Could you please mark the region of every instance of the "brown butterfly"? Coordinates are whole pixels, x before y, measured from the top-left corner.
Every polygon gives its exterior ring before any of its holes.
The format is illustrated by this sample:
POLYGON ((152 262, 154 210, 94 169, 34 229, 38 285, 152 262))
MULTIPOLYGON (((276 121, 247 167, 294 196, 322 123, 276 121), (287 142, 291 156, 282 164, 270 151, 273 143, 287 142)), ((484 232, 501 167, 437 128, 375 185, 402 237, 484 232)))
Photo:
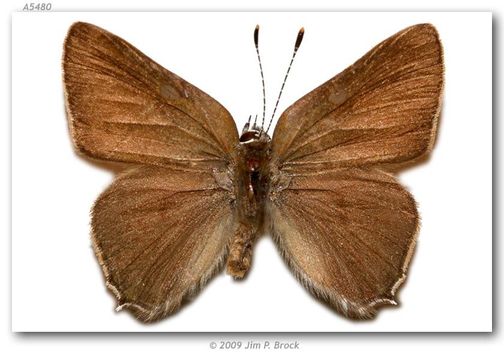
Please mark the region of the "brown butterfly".
MULTIPOLYGON (((271 139, 263 126, 247 123, 240 137, 230 113, 213 98, 156 63, 124 40, 94 25, 79 22, 72 25, 64 44, 63 64, 67 114, 74 144, 78 151, 90 158, 129 164, 95 202, 92 212, 93 245, 106 279, 106 285, 117 297, 119 309, 128 309, 143 322, 152 322, 175 312, 185 300, 193 296, 227 263, 227 273, 241 279, 250 268, 254 243, 266 231, 272 235, 289 267, 305 288, 345 316, 358 319, 374 317, 381 305, 396 304, 395 293, 405 279, 420 223, 414 199, 398 182, 391 173, 425 156, 431 151, 436 135, 443 83, 443 51, 436 29, 428 23, 408 27, 377 45, 350 67, 298 100, 281 115, 271 139)), ((303 36, 300 30, 295 47, 295 54, 303 36)), ((258 33, 256 28, 255 39, 258 58, 258 33)))

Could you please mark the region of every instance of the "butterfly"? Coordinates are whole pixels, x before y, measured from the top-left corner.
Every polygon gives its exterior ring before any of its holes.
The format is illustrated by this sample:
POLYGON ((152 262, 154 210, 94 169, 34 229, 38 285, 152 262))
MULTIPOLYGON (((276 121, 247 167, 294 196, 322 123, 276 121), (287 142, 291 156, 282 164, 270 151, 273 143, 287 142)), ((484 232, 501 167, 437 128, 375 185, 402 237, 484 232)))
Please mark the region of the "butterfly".
MULTIPOLYGON (((93 247, 104 274, 106 285, 118 300, 118 310, 127 309, 142 322, 153 322, 174 313, 225 266, 228 274, 237 279, 243 278, 250 269, 254 244, 264 233, 270 233, 292 273, 308 291, 349 319, 372 319, 383 305, 397 305, 396 292, 405 280, 419 228, 419 216, 414 198, 393 175, 401 169, 429 155, 436 137, 443 85, 444 70, 442 47, 436 30, 430 23, 408 27, 378 44, 351 66, 299 99, 281 114, 271 138, 263 125, 248 122, 240 135, 231 114, 213 98, 152 60, 121 38, 92 24, 77 22, 72 25, 64 42, 63 75, 67 116, 72 140, 77 151, 89 158, 128 165, 94 203, 91 222, 93 247)), ((305 30, 297 35, 295 55, 305 30)), ((255 41, 258 56, 256 28, 255 41)))

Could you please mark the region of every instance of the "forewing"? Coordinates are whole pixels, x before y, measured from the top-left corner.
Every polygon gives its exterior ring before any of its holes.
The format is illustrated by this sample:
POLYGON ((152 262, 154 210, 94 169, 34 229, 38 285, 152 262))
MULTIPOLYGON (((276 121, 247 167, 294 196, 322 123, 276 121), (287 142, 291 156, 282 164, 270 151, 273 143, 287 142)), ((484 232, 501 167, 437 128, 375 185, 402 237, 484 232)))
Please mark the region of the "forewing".
POLYGON ((134 168, 118 176, 114 182, 97 200, 92 211, 92 228, 95 253, 99 259, 109 288, 117 298, 119 309, 127 308, 139 319, 146 322, 157 320, 177 310, 183 300, 195 294, 221 267, 222 262, 227 253, 227 246, 233 233, 234 223, 230 193, 217 185, 211 174, 196 176, 189 172, 157 167, 143 166, 134 168))
POLYGON ((339 312, 351 318, 372 318, 376 313, 377 307, 384 304, 396 304, 395 292, 405 279, 409 262, 414 249, 415 239, 419 221, 415 203, 411 195, 389 175, 379 170, 353 169, 342 169, 314 175, 293 177, 287 189, 280 191, 272 190, 268 207, 272 231, 281 252, 295 275, 310 292, 328 303, 339 312))
POLYGON ((93 158, 124 162, 163 165, 179 165, 195 168, 208 168, 229 160, 231 154, 238 141, 238 135, 235 123, 227 110, 210 96, 159 65, 124 40, 94 25, 80 22, 72 25, 65 41, 63 63, 67 113, 75 146, 83 153, 93 158))
POLYGON ((430 151, 435 139, 443 82, 443 55, 437 32, 432 25, 422 24, 407 28, 380 43, 349 68, 306 95, 287 109, 280 118, 273 136, 273 157, 284 170, 294 174, 330 168, 369 165, 395 167, 425 155, 430 151))

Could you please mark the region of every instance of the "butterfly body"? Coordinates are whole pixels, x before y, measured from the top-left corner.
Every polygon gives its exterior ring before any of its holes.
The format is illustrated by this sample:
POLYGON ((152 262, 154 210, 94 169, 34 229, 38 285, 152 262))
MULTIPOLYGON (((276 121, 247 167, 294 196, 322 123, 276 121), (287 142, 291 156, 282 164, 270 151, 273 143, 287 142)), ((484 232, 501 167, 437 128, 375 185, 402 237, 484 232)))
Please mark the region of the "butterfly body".
MULTIPOLYGON (((444 79, 442 46, 436 29, 431 24, 420 24, 408 27, 381 42, 353 64, 288 107, 279 118, 271 138, 264 129, 247 124, 240 136, 230 113, 212 97, 155 62, 126 41, 94 25, 78 22, 71 26, 64 44, 63 77, 68 124, 75 149, 89 158, 126 164, 127 169, 119 174, 93 205, 91 223, 93 247, 103 271, 106 285, 117 299, 118 309, 126 309, 143 322, 156 321, 177 311, 184 301, 192 297, 227 263, 227 272, 235 278, 243 278, 250 268, 254 243, 264 233, 271 234, 282 256, 295 276, 308 291, 344 316, 355 319, 372 319, 383 305, 397 305, 396 292, 404 281, 415 247, 419 224, 419 215, 414 198, 399 182, 391 171, 428 156, 436 138, 444 79)), ((305 32, 302 28, 296 42, 295 53, 305 32)), ((254 38, 257 50, 257 27, 254 38)))
POLYGON ((271 144, 271 138, 261 129, 243 130, 237 149, 236 163, 234 169, 236 209, 239 225, 230 248, 230 253, 227 264, 227 272, 235 278, 243 278, 251 265, 252 247, 256 240, 264 233, 265 203, 269 188, 270 176, 271 144))

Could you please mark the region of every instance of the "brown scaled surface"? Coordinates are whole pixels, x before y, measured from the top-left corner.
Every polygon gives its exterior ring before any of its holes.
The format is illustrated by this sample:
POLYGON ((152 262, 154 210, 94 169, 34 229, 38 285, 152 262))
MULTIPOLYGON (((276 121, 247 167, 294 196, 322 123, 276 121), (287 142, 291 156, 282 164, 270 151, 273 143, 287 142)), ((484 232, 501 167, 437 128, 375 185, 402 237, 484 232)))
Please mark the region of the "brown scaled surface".
POLYGON ((77 149, 88 156, 97 159, 159 165, 179 165, 198 169, 221 165, 227 160, 238 141, 237 129, 229 112, 216 101, 194 86, 159 65, 124 40, 94 25, 76 22, 70 29, 64 44, 63 63, 67 110, 74 143, 77 149))
POLYGON ((343 169, 307 176, 294 177, 288 187, 269 205, 272 232, 285 259, 296 276, 308 290, 346 316, 353 318, 370 318, 375 316, 377 307, 384 304, 396 304, 395 292, 405 278, 408 265, 413 252, 419 219, 413 198, 393 177, 379 170, 367 169, 343 169))
POLYGON ((196 294, 203 285, 222 267, 227 251, 227 246, 233 234, 235 221, 229 203, 229 192, 218 188, 211 174, 194 177, 193 173, 157 167, 144 166, 132 169, 118 176, 108 189, 97 199, 92 211, 92 228, 95 250, 103 269, 108 286, 116 296, 120 307, 129 309, 141 320, 147 322, 157 320, 177 310, 183 301, 196 294))
POLYGON ((97 200, 92 211, 93 244, 109 288, 117 298, 119 307, 130 310, 140 321, 149 322, 160 319, 176 311, 184 301, 197 293, 228 258, 228 270, 235 278, 243 277, 251 265, 253 245, 268 224, 280 250, 295 275, 310 292, 349 318, 372 318, 380 305, 396 303, 396 291, 404 281, 414 248, 419 219, 413 198, 385 169, 414 161, 429 153, 435 140, 443 83, 442 48, 435 28, 428 24, 415 25, 399 32, 378 45, 347 69, 294 103, 281 116, 271 141, 267 135, 241 144, 231 115, 217 101, 176 75, 163 68, 122 39, 92 24, 76 23, 70 29, 64 45, 63 69, 67 111, 73 142, 80 152, 94 159, 125 163, 129 168, 118 176, 97 200))
POLYGON ((443 82, 443 59, 441 46, 436 29, 428 23, 409 27, 392 36, 376 46, 354 64, 293 104, 280 117, 273 136, 273 152, 280 167, 291 173, 300 173, 344 166, 356 166, 371 165, 378 166, 408 162, 426 154, 431 148, 435 139, 443 82))

